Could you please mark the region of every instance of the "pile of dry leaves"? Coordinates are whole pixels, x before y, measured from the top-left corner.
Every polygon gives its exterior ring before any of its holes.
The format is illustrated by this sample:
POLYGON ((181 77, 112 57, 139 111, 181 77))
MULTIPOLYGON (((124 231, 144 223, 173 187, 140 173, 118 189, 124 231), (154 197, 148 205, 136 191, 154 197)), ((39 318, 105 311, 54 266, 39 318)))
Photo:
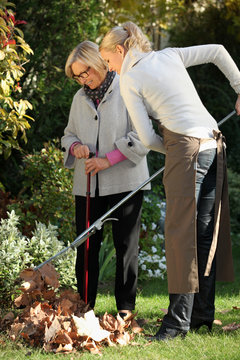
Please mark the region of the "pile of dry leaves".
POLYGON ((71 290, 66 290, 59 293, 57 290, 59 286, 58 275, 52 264, 47 264, 37 270, 31 269, 27 269, 21 272, 20 277, 24 281, 21 287, 22 294, 15 301, 15 306, 21 310, 16 318, 12 312, 8 313, 0 322, 0 329, 7 329, 11 339, 15 340, 20 337, 26 340, 31 346, 41 346, 46 351, 51 351, 56 353, 63 352, 71 352, 79 350, 87 350, 96 354, 101 354, 101 349, 103 345, 113 346, 117 344, 126 345, 133 339, 135 333, 140 333, 142 330, 134 318, 135 314, 124 321, 118 314, 116 318, 110 314, 106 313, 101 317, 97 318, 92 310, 80 299, 79 295, 71 290))

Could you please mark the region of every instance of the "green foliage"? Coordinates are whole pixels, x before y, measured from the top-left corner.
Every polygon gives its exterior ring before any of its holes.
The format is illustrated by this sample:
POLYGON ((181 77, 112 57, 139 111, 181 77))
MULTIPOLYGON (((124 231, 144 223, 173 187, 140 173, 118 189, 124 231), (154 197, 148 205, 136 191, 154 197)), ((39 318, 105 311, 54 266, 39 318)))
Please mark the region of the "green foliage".
POLYGON ((113 243, 111 229, 111 224, 107 223, 104 226, 104 241, 103 241, 100 249, 99 258, 99 282, 104 281, 115 278, 116 261, 116 257, 115 250, 113 243))
POLYGON ((16 213, 20 218, 21 229, 24 234, 30 235, 35 227, 35 221, 40 221, 45 224, 50 223, 58 227, 59 238, 66 244, 73 241, 75 235, 74 222, 74 204, 73 197, 71 193, 72 185, 72 172, 63 166, 63 156, 62 151, 56 146, 60 143, 56 139, 55 141, 46 143, 44 147, 41 151, 35 151, 31 154, 25 156, 21 170, 23 178, 23 187, 22 191, 19 195, 14 204, 9 205, 9 210, 14 209, 16 213))
MULTIPOLYGON (((210 2, 200 0, 198 1, 189 1, 189 5, 178 9, 175 20, 170 30, 170 46, 186 46, 206 44, 223 44, 240 68, 240 34, 240 0, 220 1, 214 0, 210 2)), ((217 67, 211 64, 206 64, 191 68, 190 67, 189 72, 200 96, 203 103, 218 122, 234 109, 237 96, 229 84, 227 80, 217 67)), ((230 168, 236 172, 239 172, 240 166, 240 158, 238 155, 240 152, 240 126, 235 117, 230 119, 221 129, 226 138, 228 147, 228 164, 230 168)))
MULTIPOLYGON (((50 224, 47 226, 41 223, 36 222, 36 227, 31 238, 24 236, 19 230, 19 218, 13 210, 11 213, 8 213, 8 219, 2 219, 0 225, 0 257, 1 261, 0 268, 0 298, 5 300, 10 298, 16 291, 18 286, 17 281, 20 271, 28 267, 32 267, 38 265, 60 251, 65 247, 64 244, 57 239, 57 234, 56 227, 50 224)), ((60 276, 60 284, 63 286, 73 286, 75 277, 74 268, 74 263, 75 253, 72 251, 63 257, 56 258, 56 259, 53 263, 60 276)))
POLYGON ((77 44, 86 39, 94 41, 97 36, 99 24, 102 16, 99 2, 94 0, 51 0, 51 4, 46 0, 18 0, 17 4, 18 16, 23 17, 27 22, 25 36, 34 51, 34 55, 31 60, 26 66, 27 71, 23 87, 23 93, 32 101, 34 117, 38 120, 31 126, 31 142, 29 150, 42 148, 42 143, 51 139, 62 136, 63 130, 66 125, 69 112, 70 106, 74 93, 78 90, 79 86, 67 78, 64 71, 67 58, 70 53, 77 44))
POLYGON ((23 33, 16 25, 26 22, 15 19, 14 13, 8 6, 14 6, 14 4, 8 3, 4 0, 0 0, 0 116, 1 120, 0 125, 0 155, 3 154, 5 159, 9 157, 13 148, 20 149, 20 145, 18 137, 20 133, 22 141, 27 142, 26 130, 30 129, 29 119, 34 120, 27 115, 27 110, 32 108, 31 104, 20 96, 22 89, 19 82, 24 74, 24 65, 27 61, 28 55, 33 54, 33 52, 28 44, 24 41, 23 33))

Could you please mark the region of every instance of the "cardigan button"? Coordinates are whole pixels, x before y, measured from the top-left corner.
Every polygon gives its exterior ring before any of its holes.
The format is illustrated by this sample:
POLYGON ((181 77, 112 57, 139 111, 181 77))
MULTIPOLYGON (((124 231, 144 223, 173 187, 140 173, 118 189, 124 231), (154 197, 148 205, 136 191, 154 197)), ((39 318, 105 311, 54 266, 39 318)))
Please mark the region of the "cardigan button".
POLYGON ((134 146, 133 145, 133 144, 130 140, 128 143, 129 148, 130 147, 134 146))
POLYGON ((62 151, 65 152, 66 150, 66 148, 64 147, 62 147, 62 151))
POLYGON ((98 116, 96 114, 95 119, 96 120, 98 120, 98 116))

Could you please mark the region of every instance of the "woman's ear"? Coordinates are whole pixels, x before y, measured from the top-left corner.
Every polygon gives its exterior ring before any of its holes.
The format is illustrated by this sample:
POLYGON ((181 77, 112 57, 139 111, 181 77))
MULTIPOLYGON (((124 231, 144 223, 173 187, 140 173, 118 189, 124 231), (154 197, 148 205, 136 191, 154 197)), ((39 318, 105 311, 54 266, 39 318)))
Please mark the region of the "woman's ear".
POLYGON ((125 54, 125 48, 121 45, 116 45, 116 52, 124 56, 125 54))

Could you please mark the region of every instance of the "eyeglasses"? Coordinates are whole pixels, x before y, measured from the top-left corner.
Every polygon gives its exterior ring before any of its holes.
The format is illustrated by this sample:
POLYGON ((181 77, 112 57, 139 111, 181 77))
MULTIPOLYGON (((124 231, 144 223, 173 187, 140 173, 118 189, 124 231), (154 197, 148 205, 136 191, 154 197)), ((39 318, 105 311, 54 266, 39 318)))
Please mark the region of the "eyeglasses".
POLYGON ((82 72, 78 75, 73 74, 72 78, 77 81, 81 80, 79 79, 84 79, 88 77, 89 76, 89 72, 91 68, 89 65, 88 68, 84 71, 82 72))

